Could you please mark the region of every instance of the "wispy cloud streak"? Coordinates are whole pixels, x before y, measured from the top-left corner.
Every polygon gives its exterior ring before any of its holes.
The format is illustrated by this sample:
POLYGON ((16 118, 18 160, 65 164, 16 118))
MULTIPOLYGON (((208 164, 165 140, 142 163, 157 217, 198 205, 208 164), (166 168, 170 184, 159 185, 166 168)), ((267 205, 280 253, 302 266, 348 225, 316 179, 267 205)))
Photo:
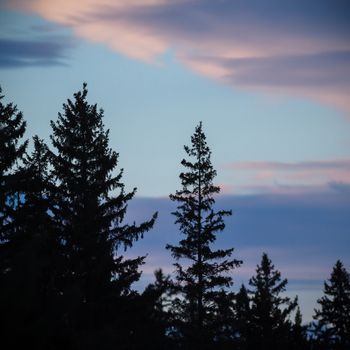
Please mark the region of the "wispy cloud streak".
POLYGON ((66 38, 58 38, 56 37, 51 39, 47 38, 40 40, 4 39, 0 38, 0 68, 12 68, 30 66, 42 66, 67 65, 67 51, 73 47, 72 41, 66 38))
POLYGON ((239 188, 233 188, 229 186, 223 186, 227 193, 239 190, 252 193, 266 192, 281 193, 285 192, 289 193, 293 193, 313 192, 322 190, 327 191, 339 190, 340 191, 347 191, 350 183, 350 159, 343 159, 341 160, 317 161, 308 161, 291 163, 285 162, 260 161, 240 162, 231 163, 223 165, 223 171, 230 174, 232 183, 237 183, 239 179, 244 179, 244 185, 239 188))
MULTIPOLYGON (((235 247, 234 257, 243 260, 243 266, 234 270, 232 274, 236 289, 243 281, 246 285, 250 277, 255 273, 256 265, 260 262, 262 253, 267 252, 275 265, 289 281, 288 290, 299 295, 305 311, 306 319, 310 319, 317 299, 316 293, 321 291, 323 279, 328 278, 332 266, 337 259, 342 259, 347 267, 350 263, 349 255, 350 241, 349 231, 350 223, 350 194, 336 190, 332 192, 323 192, 288 194, 278 194, 239 196, 228 195, 217 197, 218 208, 233 210, 234 215, 226 220, 226 227, 224 231, 218 234, 217 247, 235 247), (307 297, 304 293, 307 289, 310 293, 307 297)), ((143 288, 148 283, 154 280, 153 271, 161 266, 167 274, 175 271, 172 265, 174 261, 165 247, 166 243, 176 244, 182 237, 178 227, 174 223, 174 217, 170 214, 174 209, 174 203, 167 199, 147 198, 136 198, 130 203, 127 220, 141 220, 148 217, 155 210, 159 211, 159 218, 153 230, 147 233, 144 239, 140 241, 130 250, 130 254, 148 255, 146 259, 146 264, 143 268, 144 272, 140 284, 143 288)))
POLYGON ((346 159, 342 160, 338 160, 316 161, 307 161, 291 163, 292 162, 280 162, 262 161, 240 162, 232 163, 225 165, 225 168, 239 169, 260 170, 280 170, 291 171, 314 170, 346 170, 350 171, 350 159, 346 159))

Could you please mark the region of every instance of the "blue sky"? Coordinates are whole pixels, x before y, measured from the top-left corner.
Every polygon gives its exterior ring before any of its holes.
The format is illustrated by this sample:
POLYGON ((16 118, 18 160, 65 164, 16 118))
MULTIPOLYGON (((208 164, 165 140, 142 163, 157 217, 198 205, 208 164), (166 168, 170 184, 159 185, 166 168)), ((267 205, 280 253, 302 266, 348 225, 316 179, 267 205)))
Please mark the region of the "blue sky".
MULTIPOLYGON (((84 80, 88 83, 89 101, 105 109, 105 125, 111 129, 111 147, 120 153, 120 166, 125 169, 124 181, 129 188, 138 187, 138 202, 131 206, 131 214, 145 219, 151 209, 160 211, 160 217, 153 234, 135 248, 135 252, 149 252, 147 271, 156 266, 152 257, 159 257, 159 265, 171 270, 169 255, 164 249, 165 237, 176 241, 178 235, 169 214, 170 206, 166 197, 179 187, 180 162, 184 154, 182 146, 188 143, 195 126, 201 119, 213 153, 213 163, 218 172, 217 181, 224 195, 218 202, 234 210, 235 214, 228 224, 228 231, 233 232, 232 240, 219 240, 219 244, 232 245, 245 263, 237 275, 237 283, 248 280, 263 251, 267 251, 277 266, 291 281, 290 285, 300 297, 306 320, 310 319, 323 279, 327 278, 336 259, 341 258, 348 269, 350 262, 349 252, 350 118, 350 5, 346 0, 294 1, 236 1, 183 0, 75 1, 13 0, 0 2, 0 82, 7 101, 14 101, 28 122, 28 137, 38 134, 48 140, 50 120, 55 120, 65 100, 82 87, 84 80)), ((151 277, 147 272, 144 281, 151 277)))

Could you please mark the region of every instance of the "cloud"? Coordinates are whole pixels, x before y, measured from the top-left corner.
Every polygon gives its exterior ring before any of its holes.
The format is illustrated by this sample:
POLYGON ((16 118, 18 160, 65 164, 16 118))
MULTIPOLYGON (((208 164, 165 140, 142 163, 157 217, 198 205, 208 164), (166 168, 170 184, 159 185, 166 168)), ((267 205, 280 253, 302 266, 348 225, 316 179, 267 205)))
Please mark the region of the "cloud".
MULTIPOLYGON (((301 262, 310 268, 314 267, 317 278, 324 272, 324 267, 329 270, 328 264, 339 258, 350 262, 347 252, 350 246, 350 238, 348 231, 350 220, 348 213, 350 209, 350 198, 347 192, 339 191, 332 192, 319 192, 303 194, 282 194, 244 195, 222 195, 217 197, 216 204, 219 209, 233 209, 233 216, 226 219, 226 231, 217 235, 217 246, 235 247, 235 256, 252 261, 254 266, 259 262, 262 252, 266 251, 279 264, 293 268, 301 262)), ((165 198, 136 198, 129 204, 126 220, 141 222, 150 216, 154 211, 159 211, 159 217, 153 230, 145 234, 145 238, 137 243, 131 250, 132 254, 148 255, 147 260, 155 267, 167 266, 172 260, 170 252, 164 249, 167 243, 177 244, 181 237, 178 226, 174 225, 175 218, 171 215, 177 204, 165 198)), ((292 278, 306 278, 305 271, 298 274, 294 270, 292 278)))
POLYGON ((342 160, 318 161, 306 161, 293 163, 281 162, 257 161, 246 162, 242 162, 232 163, 224 166, 231 169, 238 169, 261 170, 267 170, 265 169, 273 170, 292 171, 327 170, 337 170, 341 169, 345 170, 350 171, 350 159, 346 159, 342 160))
POLYGON ((129 0, 77 1, 61 0, 50 2, 42 0, 12 0, 7 6, 36 13, 49 20, 72 28, 76 35, 87 40, 104 44, 117 51, 134 58, 152 62, 171 48, 178 60, 199 73, 237 87, 266 92, 282 93, 310 97, 326 103, 330 103, 348 111, 350 110, 348 99, 350 91, 350 23, 348 16, 350 9, 350 3, 345 0, 296 1, 260 0, 213 1, 209 0, 129 0))
MULTIPOLYGON (((321 292, 323 281, 329 277, 331 269, 337 259, 342 259, 346 267, 350 268, 350 258, 348 252, 350 248, 349 228, 350 224, 350 201, 349 192, 336 191, 289 194, 239 195, 224 195, 217 198, 216 204, 219 209, 233 209, 233 216, 225 219, 226 229, 217 235, 216 247, 235 247, 234 257, 243 260, 243 265, 232 272, 236 290, 242 282, 247 284, 250 277, 255 273, 256 265, 260 263, 262 253, 267 252, 278 270, 289 280, 287 291, 299 295, 305 319, 310 321, 318 297, 321 292)), ((131 256, 148 254, 142 278, 138 286, 142 290, 149 282, 154 281, 153 271, 160 267, 167 273, 172 273, 174 260, 165 248, 166 243, 177 244, 182 237, 178 226, 174 225, 174 218, 171 214, 177 204, 168 199, 160 198, 136 198, 131 201, 128 208, 127 220, 140 222, 150 216, 155 211, 159 211, 159 217, 153 229, 128 252, 131 256)))
POLYGON ((36 40, 5 39, 0 38, 0 68, 12 68, 30 66, 43 66, 66 65, 66 53, 73 45, 71 40, 67 40, 67 38, 61 38, 55 37, 50 39, 48 38, 36 40))
POLYGON ((223 170, 231 175, 227 175, 231 183, 237 183, 239 179, 245 179, 244 185, 237 187, 223 186, 225 193, 229 193, 233 191, 240 191, 252 193, 264 193, 268 192, 281 193, 285 192, 292 193, 307 193, 311 192, 343 190, 349 186, 350 172, 350 159, 343 159, 341 160, 317 161, 308 161, 292 163, 282 162, 261 161, 239 162, 227 164, 223 165, 223 170))

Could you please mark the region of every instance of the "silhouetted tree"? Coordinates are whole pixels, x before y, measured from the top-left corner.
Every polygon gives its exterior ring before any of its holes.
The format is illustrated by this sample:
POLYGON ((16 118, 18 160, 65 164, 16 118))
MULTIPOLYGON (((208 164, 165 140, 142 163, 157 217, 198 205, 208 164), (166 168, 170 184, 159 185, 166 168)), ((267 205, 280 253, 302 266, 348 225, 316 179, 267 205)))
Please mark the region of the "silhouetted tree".
POLYGON ((138 269, 145 257, 125 258, 120 252, 129 248, 153 226, 156 214, 148 221, 140 225, 123 223, 128 201, 132 199, 137 189, 126 194, 121 180, 122 170, 115 176, 113 172, 118 163, 118 154, 109 148, 109 131, 104 130, 103 119, 103 110, 98 110, 96 105, 91 105, 86 101, 87 92, 86 83, 81 91, 75 93, 73 101, 69 100, 63 106, 63 114, 59 113, 57 122, 50 121, 53 131, 51 139, 56 152, 51 155, 54 176, 57 182, 56 205, 53 211, 57 225, 61 228, 60 235, 64 260, 61 284, 62 292, 65 299, 65 307, 64 320, 81 348, 96 348, 102 340, 107 344, 118 339, 120 349, 126 348, 136 316, 130 308, 131 302, 135 304, 136 293, 131 288, 132 283, 138 280, 141 273, 138 269))
MULTIPOLYGON (((8 240, 13 228, 11 224, 11 213, 18 206, 19 194, 19 189, 17 185, 19 175, 14 166, 22 159, 27 146, 27 140, 20 145, 20 141, 24 134, 26 129, 26 123, 23 119, 22 112, 18 111, 17 106, 12 103, 6 104, 2 104, 3 95, 1 95, 2 91, 0 86, 0 231, 0 238, 3 249, 8 240)), ((1 274, 6 273, 7 267, 2 266, 1 274)), ((4 262, 4 253, 2 253, 2 262, 4 262)))
POLYGON ((292 327, 291 337, 290 341, 291 349, 296 350, 306 350, 310 348, 310 345, 307 338, 307 326, 303 325, 302 322, 302 316, 299 305, 296 310, 294 321, 294 323, 292 327))
POLYGON ((22 113, 18 111, 16 106, 12 103, 6 104, 2 104, 3 95, 0 87, 0 327, 2 335, 2 343, 6 348, 6 338, 13 340, 14 329, 16 320, 14 314, 14 307, 19 300, 14 295, 17 291, 14 284, 14 273, 15 255, 19 253, 15 243, 18 232, 18 228, 14 218, 22 199, 21 198, 19 182, 21 175, 18 170, 18 166, 24 154, 27 145, 27 141, 20 143, 26 129, 26 123, 23 119, 22 113))
POLYGON ((252 316, 251 329, 253 333, 251 338, 252 342, 251 349, 281 349, 289 346, 289 339, 291 327, 291 323, 289 317, 292 312, 297 306, 297 297, 293 302, 287 297, 281 297, 280 294, 285 291, 287 283, 287 279, 281 279, 281 273, 277 270, 275 270, 274 266, 266 253, 263 253, 261 264, 257 266, 256 275, 251 278, 249 284, 254 288, 249 292, 252 296, 252 316))
POLYGON ((321 310, 315 310, 315 314, 314 318, 318 321, 318 332, 317 336, 321 339, 320 343, 322 343, 325 348, 340 350, 350 349, 350 277, 342 262, 338 260, 333 268, 330 279, 324 283, 324 296, 317 301, 321 305, 321 310))
POLYGON ((196 128, 195 132, 191 139, 191 147, 185 146, 184 148, 190 160, 182 160, 181 164, 186 168, 186 172, 180 174, 182 189, 178 191, 174 195, 170 195, 170 199, 180 203, 173 214, 176 218, 176 223, 180 225, 180 230, 184 236, 178 246, 166 245, 176 260, 187 259, 188 263, 182 265, 178 262, 174 264, 176 268, 176 278, 181 296, 175 299, 173 306, 178 310, 179 320, 178 329, 185 340, 188 348, 211 348, 215 332, 214 325, 218 326, 215 319, 216 300, 223 289, 232 285, 232 279, 227 273, 240 264, 238 261, 229 259, 234 249, 224 249, 213 250, 212 245, 216 239, 216 234, 225 228, 223 217, 231 215, 231 211, 222 210, 214 211, 214 195, 219 193, 220 187, 212 185, 216 173, 211 162, 211 152, 206 142, 206 137, 202 129, 202 122, 196 128))
POLYGON ((160 349, 177 349, 176 345, 168 335, 171 331, 173 315, 172 316, 171 307, 172 299, 175 292, 174 287, 169 275, 165 275, 161 269, 159 269, 154 272, 155 282, 148 285, 142 295, 144 304, 147 305, 147 316, 145 320, 148 326, 145 329, 145 334, 143 338, 143 344, 144 348, 160 349))
MULTIPOLYGON (((59 259, 59 241, 56 236, 52 218, 50 212, 54 205, 49 195, 53 185, 51 181, 48 169, 49 165, 49 156, 47 147, 42 140, 34 136, 34 149, 31 155, 26 155, 23 159, 23 165, 20 169, 21 176, 19 186, 21 190, 21 202, 14 212, 13 217, 13 223, 15 227, 15 231, 9 243, 12 251, 12 264, 7 285, 11 290, 11 298, 13 302, 7 305, 11 305, 12 329, 19 337, 27 337, 27 346, 37 347, 42 346, 46 348, 48 338, 54 335, 57 324, 54 320, 56 316, 53 312, 57 299, 58 294, 55 285, 56 269, 59 259)), ((11 317, 7 322, 9 326, 11 317)))
POLYGON ((235 296, 234 312, 235 314, 233 331, 235 335, 235 341, 237 349, 241 350, 248 349, 248 344, 251 340, 251 336, 252 334, 251 329, 252 317, 252 313, 250 305, 250 299, 246 287, 242 284, 239 291, 235 296))
POLYGON ((146 296, 150 297, 154 300, 153 303, 152 310, 155 314, 155 318, 165 324, 169 318, 169 314, 171 303, 171 299, 174 292, 174 287, 169 275, 165 275, 162 270, 163 269, 159 269, 154 272, 155 282, 148 285, 145 290, 143 294, 146 296))
POLYGON ((214 341, 212 348, 216 348, 222 350, 228 349, 232 349, 236 341, 236 335, 234 307, 235 300, 235 296, 233 292, 222 289, 218 291, 214 297, 213 303, 212 314, 212 324, 211 324, 214 341))

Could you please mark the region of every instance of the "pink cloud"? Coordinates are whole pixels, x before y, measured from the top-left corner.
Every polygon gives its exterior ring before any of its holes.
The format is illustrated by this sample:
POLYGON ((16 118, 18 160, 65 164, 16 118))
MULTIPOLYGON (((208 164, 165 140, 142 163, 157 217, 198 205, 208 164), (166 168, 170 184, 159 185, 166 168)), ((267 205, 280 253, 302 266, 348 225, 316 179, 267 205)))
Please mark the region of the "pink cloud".
POLYGON ((258 170, 278 170, 285 171, 324 170, 337 170, 342 169, 350 171, 350 159, 342 159, 344 160, 307 161, 291 163, 285 162, 261 161, 253 161, 241 162, 233 163, 225 165, 225 168, 235 169, 258 170))
POLYGON ((187 0, 91 0, 81 1, 59 0, 55 1, 35 0, 7 0, 7 6, 37 14, 48 20, 71 28, 76 36, 92 42, 101 43, 118 52, 133 58, 155 63, 159 57, 170 49, 174 50, 177 59, 197 73, 233 86, 256 91, 290 94, 315 99, 324 103, 333 105, 349 112, 350 108, 348 97, 350 92, 350 28, 342 14, 350 10, 347 6, 343 9, 322 0, 316 3, 310 0, 300 1, 288 1, 282 5, 279 1, 270 0, 263 4, 255 0, 248 3, 224 1, 220 2, 187 0))
POLYGON ((347 184, 350 182, 350 159, 344 159, 342 160, 318 161, 308 161, 292 163, 283 162, 261 161, 239 162, 227 164, 223 165, 223 170, 232 181, 232 183, 244 183, 244 185, 234 188, 227 186, 223 186, 225 193, 241 192, 256 193, 299 193, 323 191, 329 191, 334 188, 329 185, 334 183, 347 184))

